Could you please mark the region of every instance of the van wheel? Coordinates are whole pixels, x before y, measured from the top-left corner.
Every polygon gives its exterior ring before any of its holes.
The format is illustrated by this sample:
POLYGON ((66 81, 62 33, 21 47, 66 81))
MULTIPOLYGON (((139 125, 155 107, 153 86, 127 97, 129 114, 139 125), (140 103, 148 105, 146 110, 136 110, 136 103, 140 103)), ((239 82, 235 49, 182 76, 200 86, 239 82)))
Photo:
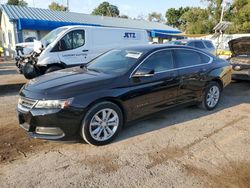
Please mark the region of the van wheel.
POLYGON ((97 104, 91 108, 89 110, 86 114, 82 122, 81 131, 81 135, 82 137, 87 143, 98 146, 105 145, 111 142, 117 136, 123 125, 123 115, 121 110, 116 104, 109 102, 102 102, 97 104))
POLYGON ((209 83, 206 88, 205 91, 202 102, 201 101, 200 107, 206 110, 208 110, 210 111, 216 108, 220 100, 222 88, 221 87, 219 84, 219 83, 213 81, 209 83))
POLYGON ((48 73, 53 72, 59 70, 61 70, 63 68, 59 66, 52 66, 48 68, 45 73, 48 73))

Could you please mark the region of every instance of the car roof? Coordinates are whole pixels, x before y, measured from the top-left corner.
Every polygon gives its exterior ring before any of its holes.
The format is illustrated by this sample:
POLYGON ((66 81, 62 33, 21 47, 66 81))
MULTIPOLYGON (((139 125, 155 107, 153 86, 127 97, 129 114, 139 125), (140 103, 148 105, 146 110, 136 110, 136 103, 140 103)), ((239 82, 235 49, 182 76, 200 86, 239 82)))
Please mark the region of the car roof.
POLYGON ((182 39, 178 40, 174 40, 177 41, 190 42, 192 42, 195 41, 193 42, 198 41, 205 41, 212 42, 210 40, 204 39, 182 39))
POLYGON ((202 52, 204 53, 204 51, 198 49, 193 47, 187 46, 174 45, 160 44, 148 44, 144 45, 138 45, 127 47, 123 47, 118 49, 124 50, 140 52, 145 53, 153 51, 155 51, 163 49, 190 49, 202 52))

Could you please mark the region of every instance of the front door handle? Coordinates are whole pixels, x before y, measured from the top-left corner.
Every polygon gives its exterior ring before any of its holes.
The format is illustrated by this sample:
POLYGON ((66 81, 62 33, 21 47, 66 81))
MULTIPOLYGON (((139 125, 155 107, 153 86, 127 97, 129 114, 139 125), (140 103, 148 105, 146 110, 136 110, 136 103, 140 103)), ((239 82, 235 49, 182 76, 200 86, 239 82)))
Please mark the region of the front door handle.
POLYGON ((82 52, 88 52, 90 50, 82 50, 82 52))

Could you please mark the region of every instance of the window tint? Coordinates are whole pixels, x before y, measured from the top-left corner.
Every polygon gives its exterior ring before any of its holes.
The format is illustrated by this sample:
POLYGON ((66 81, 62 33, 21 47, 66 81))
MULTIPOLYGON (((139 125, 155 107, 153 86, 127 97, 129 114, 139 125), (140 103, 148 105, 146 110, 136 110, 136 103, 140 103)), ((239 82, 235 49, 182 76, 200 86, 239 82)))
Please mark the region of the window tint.
POLYGON ((188 42, 188 46, 195 47, 195 43, 194 42, 190 42, 189 44, 188 42))
POLYGON ((210 59, 209 57, 205 55, 200 53, 199 56, 200 54, 201 60, 201 64, 204 64, 209 63, 210 59))
POLYGON ((65 35, 60 41, 59 51, 63 51, 75 49, 80 47, 84 45, 85 43, 85 32, 83 30, 79 30, 77 31, 73 31, 65 35))
POLYGON ((201 53, 190 50, 176 50, 175 53, 175 61, 177 64, 178 68, 186 67, 191 66, 202 64, 205 64, 209 62, 210 60, 211 59, 207 56, 201 53))
POLYGON ((62 51, 70 50, 74 47, 72 47, 73 36, 72 38, 73 32, 71 32, 67 34, 60 40, 59 45, 59 50, 62 51))
POLYGON ((74 31, 73 34, 73 49, 83 46, 85 43, 85 32, 82 30, 78 30, 80 31, 74 31))
POLYGON ((205 47, 203 43, 204 42, 198 41, 195 42, 195 47, 202 49, 205 49, 205 47))
POLYGON ((155 71, 156 72, 164 71, 169 70, 174 68, 172 53, 170 50, 166 50, 164 51, 158 52, 152 55, 141 65, 139 69, 142 68, 151 69, 155 71))
POLYGON ((123 73, 127 71, 133 66, 134 66, 138 59, 141 57, 142 53, 133 51, 134 52, 123 50, 112 50, 108 52, 93 60, 87 65, 87 69, 89 70, 93 70, 97 71, 111 73, 109 72, 116 73, 123 73))
POLYGON ((214 48, 213 44, 211 43, 213 42, 208 41, 204 41, 205 45, 209 48, 214 48))

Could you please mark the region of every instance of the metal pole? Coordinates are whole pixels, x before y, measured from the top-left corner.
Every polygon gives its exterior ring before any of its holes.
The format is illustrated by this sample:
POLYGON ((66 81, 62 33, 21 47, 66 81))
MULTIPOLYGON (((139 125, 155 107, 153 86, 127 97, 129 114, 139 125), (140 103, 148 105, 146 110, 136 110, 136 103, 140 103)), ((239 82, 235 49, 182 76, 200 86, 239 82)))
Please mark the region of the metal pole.
POLYGON ((67 0, 67 8, 68 10, 66 11, 69 11, 69 0, 67 0))
POLYGON ((220 21, 221 23, 223 20, 224 13, 226 5, 225 3, 222 7, 222 9, 220 21))

